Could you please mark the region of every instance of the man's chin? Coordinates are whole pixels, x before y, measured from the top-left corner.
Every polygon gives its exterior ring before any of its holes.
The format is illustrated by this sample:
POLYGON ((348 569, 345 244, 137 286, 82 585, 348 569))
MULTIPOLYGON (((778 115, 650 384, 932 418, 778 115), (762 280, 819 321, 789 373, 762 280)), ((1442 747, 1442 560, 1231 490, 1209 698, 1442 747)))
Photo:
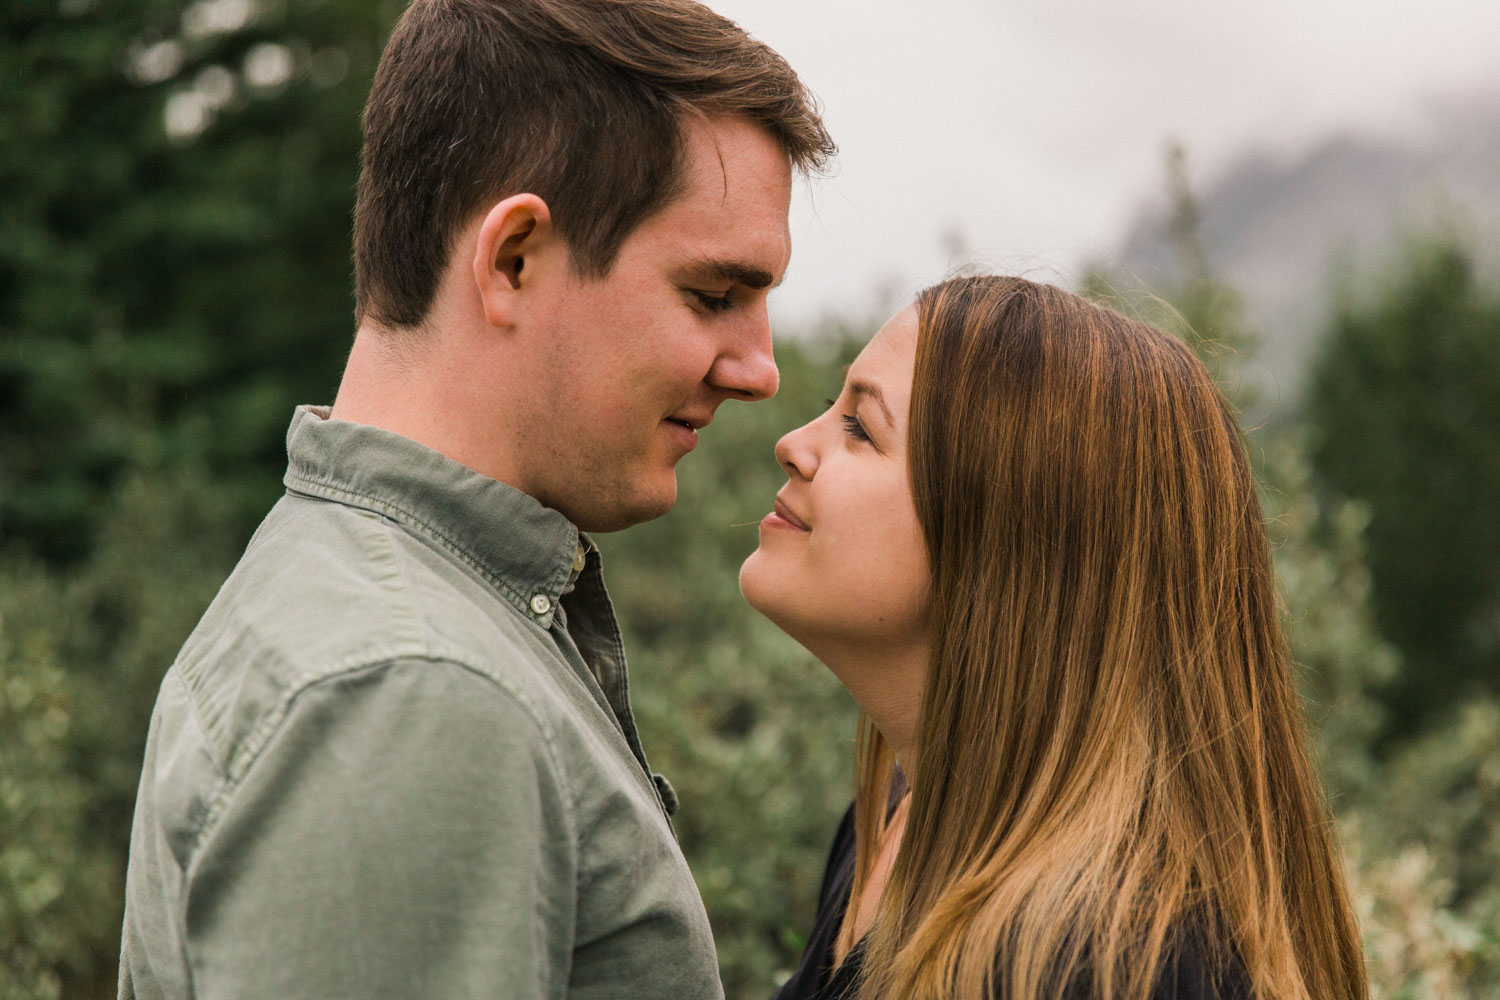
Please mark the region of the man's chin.
POLYGON ((594 495, 578 508, 577 513, 564 512, 581 530, 593 533, 618 531, 659 517, 670 511, 677 498, 677 486, 674 472, 670 472, 664 481, 594 495))

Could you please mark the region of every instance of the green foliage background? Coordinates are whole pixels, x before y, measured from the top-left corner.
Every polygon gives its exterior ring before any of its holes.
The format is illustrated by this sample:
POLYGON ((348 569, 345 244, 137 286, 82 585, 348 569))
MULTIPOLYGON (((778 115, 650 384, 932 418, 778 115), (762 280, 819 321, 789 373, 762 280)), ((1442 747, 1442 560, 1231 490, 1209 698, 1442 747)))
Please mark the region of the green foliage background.
MULTIPOLYGON (((0 13, 0 996, 17 999, 113 995, 125 850, 146 722, 161 676, 280 487, 283 433, 294 404, 330 398, 350 334, 348 240, 361 104, 397 4, 351 0, 146 0, 112 7, 89 0, 13 0, 0 13)), ((1443 242, 1404 250, 1381 297, 1345 288, 1300 422, 1256 433, 1251 446, 1262 477, 1294 644, 1358 895, 1372 974, 1382 998, 1500 997, 1500 703, 1496 697, 1500 602, 1496 569, 1500 307, 1459 246, 1443 242)), ((877 316, 779 338, 783 392, 769 403, 726 407, 680 474, 680 503, 670 516, 601 541, 631 650, 636 705, 652 762, 674 780, 684 804, 678 828, 715 925, 726 989, 732 999, 766 996, 799 955, 832 826, 849 799, 854 708, 842 689, 805 652, 742 605, 734 577, 781 477, 770 451, 777 436, 815 413, 877 316)), ((1215 279, 1200 250, 1179 162, 1173 173, 1184 271, 1180 285, 1124 305, 1187 336, 1246 405, 1237 360, 1254 347, 1233 291, 1215 279)))
POLYGON ((1369 502, 1370 567, 1378 627, 1404 652, 1408 667, 1389 690, 1395 730, 1402 736, 1416 731, 1458 694, 1500 694, 1500 369, 1500 293, 1481 282, 1466 248, 1441 238, 1410 244, 1377 295, 1366 299, 1344 291, 1313 372, 1306 406, 1316 467, 1329 487, 1369 502))

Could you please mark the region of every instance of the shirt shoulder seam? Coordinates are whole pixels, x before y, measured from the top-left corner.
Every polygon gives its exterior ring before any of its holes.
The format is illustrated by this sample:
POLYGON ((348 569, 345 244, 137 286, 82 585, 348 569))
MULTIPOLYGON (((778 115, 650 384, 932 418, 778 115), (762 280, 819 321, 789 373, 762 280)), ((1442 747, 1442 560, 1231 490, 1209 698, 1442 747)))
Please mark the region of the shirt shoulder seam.
POLYGON ((385 499, 332 482, 288 470, 286 477, 288 487, 295 491, 295 483, 323 492, 303 494, 311 498, 347 502, 390 518, 404 521, 422 529, 439 548, 468 566, 501 591, 518 610, 527 607, 527 598, 471 555, 449 535, 408 508, 385 499))
MULTIPOLYGON (((287 688, 275 706, 265 714, 231 757, 220 765, 221 784, 190 836, 188 855, 195 858, 204 841, 212 832, 249 770, 270 744, 290 713, 294 704, 303 694, 328 683, 360 672, 384 670, 403 662, 423 661, 435 665, 448 665, 471 672, 489 681, 525 714, 537 731, 549 765, 560 775, 563 786, 571 790, 573 786, 563 755, 557 749, 557 734, 533 699, 515 684, 492 668, 475 662, 457 651, 434 651, 398 651, 375 660, 352 663, 336 670, 310 670, 287 688)), ((577 821, 570 795, 563 797, 563 809, 570 839, 577 840, 577 821)), ((204 732, 194 710, 194 723, 204 732)))

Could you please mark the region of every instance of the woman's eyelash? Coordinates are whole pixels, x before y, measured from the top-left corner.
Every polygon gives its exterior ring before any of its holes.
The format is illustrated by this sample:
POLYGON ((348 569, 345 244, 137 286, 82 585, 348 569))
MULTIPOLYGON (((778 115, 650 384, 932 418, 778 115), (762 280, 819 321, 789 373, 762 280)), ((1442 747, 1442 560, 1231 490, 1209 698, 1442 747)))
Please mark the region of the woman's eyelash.
MULTIPOLYGON (((857 416, 849 414, 841 414, 840 418, 844 424, 846 432, 854 439, 871 443, 871 439, 857 416)), ((836 400, 830 398, 824 401, 827 408, 832 409, 836 404, 836 400)))
POLYGON ((843 422, 847 433, 857 440, 868 442, 871 440, 859 419, 856 415, 840 415, 843 422))

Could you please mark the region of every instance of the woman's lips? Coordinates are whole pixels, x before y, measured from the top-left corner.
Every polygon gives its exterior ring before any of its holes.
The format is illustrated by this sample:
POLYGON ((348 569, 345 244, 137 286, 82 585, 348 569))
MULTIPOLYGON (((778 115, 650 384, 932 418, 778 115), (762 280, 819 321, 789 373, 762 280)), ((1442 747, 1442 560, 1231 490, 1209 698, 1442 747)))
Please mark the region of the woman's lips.
POLYGON ((789 507, 778 497, 775 502, 773 512, 767 515, 761 524, 772 527, 784 527, 804 532, 810 531, 809 527, 791 511, 789 507))

